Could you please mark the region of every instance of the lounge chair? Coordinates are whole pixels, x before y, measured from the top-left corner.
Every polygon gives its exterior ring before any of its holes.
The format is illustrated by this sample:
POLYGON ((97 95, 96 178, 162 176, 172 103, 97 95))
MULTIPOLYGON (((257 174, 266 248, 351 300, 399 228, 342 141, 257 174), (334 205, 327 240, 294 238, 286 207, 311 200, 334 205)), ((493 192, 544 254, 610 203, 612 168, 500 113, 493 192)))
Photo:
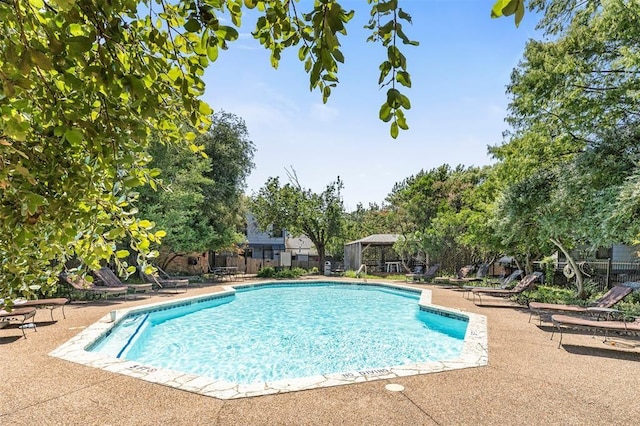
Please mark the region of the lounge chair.
POLYGON ((34 328, 35 331, 37 331, 36 325, 33 320, 35 316, 36 312, 36 308, 32 307, 22 307, 20 308, 14 308, 9 311, 4 309, 4 308, 0 310, 0 321, 3 327, 8 323, 12 321, 16 321, 20 322, 20 328, 24 337, 26 338, 25 328, 34 328), (25 324, 25 321, 31 317, 32 321, 30 324, 25 324))
MULTIPOLYGON (((423 280, 426 281, 434 277, 438 270, 441 264, 433 264, 427 271, 423 273, 421 272, 417 273, 415 272, 410 274, 406 274, 406 282, 413 281, 419 281, 423 280)), ((418 268, 422 269, 422 267, 415 267, 417 272, 418 268)))
POLYGON ((475 295, 478 295, 480 302, 482 302, 481 295, 487 295, 495 297, 509 297, 523 293, 523 292, 532 288, 537 280, 541 278, 543 274, 540 272, 535 272, 526 276, 512 289, 484 288, 476 288, 471 290, 474 297, 473 301, 475 305, 475 295))
MULTIPOLYGON (((601 321, 590 318, 577 317, 568 315, 552 315, 551 319, 553 324, 560 334, 560 339, 557 347, 561 347, 563 334, 562 332, 563 328, 579 329, 593 331, 594 333, 603 332, 605 343, 610 333, 614 333, 639 336, 640 334, 640 319, 636 319, 632 322, 622 321, 613 321, 609 320, 601 321)), ((552 334, 551 339, 553 339, 555 328, 552 334)))
POLYGON ((50 310, 51 320, 54 321, 53 312, 54 309, 61 308, 63 318, 67 319, 64 311, 64 307, 70 300, 66 298, 45 298, 43 299, 37 299, 31 300, 17 299, 13 301, 13 306, 16 308, 45 308, 50 310))
POLYGON ((413 272, 405 274, 406 280, 406 282, 412 281, 418 276, 422 275, 424 271, 424 267, 421 265, 419 265, 414 268, 413 272))
POLYGON ((86 280, 81 276, 72 276, 66 273, 61 273, 60 278, 74 290, 82 292, 86 295, 97 295, 98 297, 103 296, 106 298, 110 295, 114 295, 127 294, 128 289, 127 286, 110 287, 104 286, 98 286, 93 283, 86 280))
POLYGON ((473 271, 474 267, 472 266, 466 266, 461 269, 458 274, 457 278, 448 279, 450 284, 461 285, 465 283, 476 281, 482 281, 486 277, 489 268, 489 264, 482 264, 478 269, 475 276, 469 277, 468 275, 473 271))
POLYGON ((152 289, 152 283, 129 284, 125 284, 121 282, 121 281, 109 267, 104 267, 92 273, 107 287, 116 288, 120 288, 126 286, 129 292, 135 294, 141 292, 146 292, 152 289))
POLYGON ((191 283, 202 282, 202 277, 198 275, 171 275, 156 265, 155 267, 157 271, 157 276, 161 279, 178 279, 182 280, 187 279, 191 283))
POLYGON ((158 274, 154 273, 155 274, 143 274, 146 280, 150 283, 157 289, 163 289, 167 288, 178 289, 184 286, 185 292, 188 290, 189 280, 187 279, 166 279, 160 278, 158 274))
POLYGON ((589 313, 589 307, 604 308, 610 308, 623 299, 634 290, 632 288, 623 284, 612 288, 604 295, 588 306, 571 305, 534 302, 530 302, 529 305, 530 312, 529 323, 533 314, 537 314, 541 325, 544 314, 554 313, 560 313, 564 312, 569 313, 589 313))
POLYGON ((493 287, 481 286, 464 286, 458 290, 463 292, 463 297, 467 295, 474 289, 484 289, 488 288, 495 289, 508 289, 517 279, 521 278, 524 273, 524 271, 518 269, 518 270, 513 271, 510 275, 499 281, 491 281, 487 283, 493 287))

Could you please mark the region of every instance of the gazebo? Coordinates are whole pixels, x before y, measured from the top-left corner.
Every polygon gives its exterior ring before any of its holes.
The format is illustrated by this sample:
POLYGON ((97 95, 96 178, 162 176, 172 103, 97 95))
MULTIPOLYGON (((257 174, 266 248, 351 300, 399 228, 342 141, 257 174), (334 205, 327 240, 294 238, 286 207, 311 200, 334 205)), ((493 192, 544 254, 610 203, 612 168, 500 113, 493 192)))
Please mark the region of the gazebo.
POLYGON ((365 264, 372 271, 377 269, 381 272, 394 265, 393 271, 387 269, 387 272, 400 272, 400 264, 395 253, 391 249, 394 244, 398 239, 399 234, 374 234, 359 240, 353 241, 345 244, 344 261, 344 266, 345 270, 358 270, 361 264, 365 264))

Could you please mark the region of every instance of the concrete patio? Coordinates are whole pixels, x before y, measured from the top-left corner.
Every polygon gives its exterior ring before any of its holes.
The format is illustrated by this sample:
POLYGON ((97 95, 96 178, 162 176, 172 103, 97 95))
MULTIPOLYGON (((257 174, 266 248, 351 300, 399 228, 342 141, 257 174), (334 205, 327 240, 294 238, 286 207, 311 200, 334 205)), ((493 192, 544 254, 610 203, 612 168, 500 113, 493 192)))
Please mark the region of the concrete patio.
MULTIPOLYGON (((631 425, 639 422, 640 350, 609 346, 585 333, 565 333, 562 348, 557 348, 557 337, 550 341, 550 324, 539 327, 537 321, 528 322, 529 312, 500 299, 489 300, 494 306, 477 307, 458 292, 431 286, 433 290, 433 303, 486 315, 489 329, 489 366, 320 389, 234 400, 221 400, 194 394, 50 357, 50 352, 114 309, 183 297, 184 294, 158 294, 148 298, 71 304, 65 308, 66 320, 57 310, 54 314, 57 322, 51 322, 47 310, 37 313, 38 331, 26 330, 27 338, 15 327, 0 329, 0 396, 0 420, 7 424, 140 425, 166 423, 181 424, 260 425, 361 425, 429 425, 494 424, 631 425), (400 383, 405 389, 401 392, 391 392, 384 388, 389 383, 400 383)), ((222 290, 217 285, 208 285, 188 290, 188 296, 222 290)))

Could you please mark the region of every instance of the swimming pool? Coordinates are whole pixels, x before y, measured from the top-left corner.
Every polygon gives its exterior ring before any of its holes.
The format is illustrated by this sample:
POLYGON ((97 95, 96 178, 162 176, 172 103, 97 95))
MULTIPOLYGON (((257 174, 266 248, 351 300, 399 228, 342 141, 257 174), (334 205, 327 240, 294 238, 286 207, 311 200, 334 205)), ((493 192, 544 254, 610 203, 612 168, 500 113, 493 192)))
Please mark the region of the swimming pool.
POLYGON ((379 283, 359 285, 332 282, 308 283, 266 283, 229 287, 225 292, 123 311, 115 323, 96 323, 91 337, 79 335, 76 342, 56 349, 52 355, 204 394, 225 399, 343 384, 487 364, 485 317, 435 306, 430 303, 430 291, 379 283))

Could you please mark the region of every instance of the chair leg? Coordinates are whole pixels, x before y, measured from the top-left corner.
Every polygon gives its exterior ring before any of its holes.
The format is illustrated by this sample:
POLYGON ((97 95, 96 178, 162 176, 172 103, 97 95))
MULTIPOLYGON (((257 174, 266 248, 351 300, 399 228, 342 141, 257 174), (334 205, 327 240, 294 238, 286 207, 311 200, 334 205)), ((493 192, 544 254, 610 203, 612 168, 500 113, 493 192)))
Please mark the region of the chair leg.
POLYGON ((35 313, 30 317, 32 318, 32 322, 30 323, 26 323, 27 317, 23 318, 23 320, 20 326, 19 327, 23 334, 23 336, 26 340, 26 336, 25 329, 28 328, 33 328, 35 333, 36 331, 37 333, 37 326, 34 320, 35 320, 35 313))
POLYGON ((557 348, 560 348, 562 344, 562 340, 563 336, 562 329, 559 324, 555 323, 555 328, 552 328, 552 334, 550 340, 553 340, 553 338, 555 334, 556 327, 560 335, 560 337, 557 348))

